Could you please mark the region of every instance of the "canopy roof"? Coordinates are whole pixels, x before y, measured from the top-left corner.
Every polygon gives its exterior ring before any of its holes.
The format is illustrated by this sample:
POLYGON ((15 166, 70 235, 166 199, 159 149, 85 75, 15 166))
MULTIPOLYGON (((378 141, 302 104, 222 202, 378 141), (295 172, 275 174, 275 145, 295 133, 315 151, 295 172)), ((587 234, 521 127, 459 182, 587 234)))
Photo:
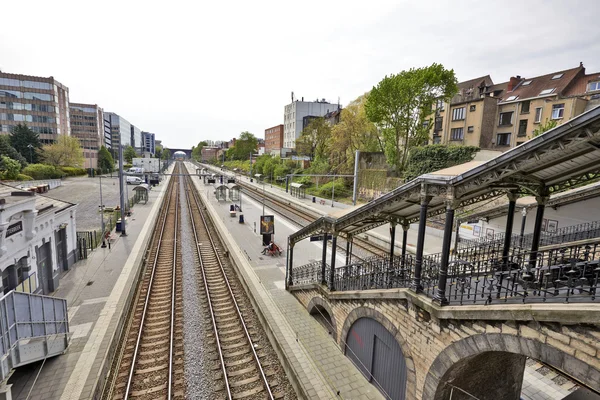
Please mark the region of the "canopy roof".
POLYGON ((301 183, 294 182, 290 184, 291 187, 296 188, 304 188, 305 185, 301 183))
POLYGON ((407 224, 419 221, 420 205, 423 200, 429 200, 427 216, 439 215, 445 211, 449 201, 456 209, 502 195, 509 191, 543 197, 581 185, 600 176, 600 106, 585 113, 486 162, 471 162, 420 176, 377 199, 338 218, 328 216, 322 217, 291 235, 290 242, 294 243, 316 233, 331 232, 352 235, 366 231, 389 222, 407 224))

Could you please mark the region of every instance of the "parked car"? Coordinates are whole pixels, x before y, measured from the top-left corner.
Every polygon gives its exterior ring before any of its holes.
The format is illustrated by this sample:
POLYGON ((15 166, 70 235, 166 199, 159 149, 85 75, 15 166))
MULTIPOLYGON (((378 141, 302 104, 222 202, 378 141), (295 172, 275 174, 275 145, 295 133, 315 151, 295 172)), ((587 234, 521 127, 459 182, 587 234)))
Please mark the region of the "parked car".
POLYGON ((139 185, 140 184, 144 182, 145 181, 141 178, 136 176, 127 176, 126 181, 127 184, 139 185))

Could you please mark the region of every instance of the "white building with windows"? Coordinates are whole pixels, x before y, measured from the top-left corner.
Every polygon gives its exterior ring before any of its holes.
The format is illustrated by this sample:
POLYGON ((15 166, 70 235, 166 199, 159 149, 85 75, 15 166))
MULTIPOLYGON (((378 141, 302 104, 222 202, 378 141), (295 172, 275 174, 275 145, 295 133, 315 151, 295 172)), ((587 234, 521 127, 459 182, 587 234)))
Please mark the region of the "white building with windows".
POLYGON ((75 263, 77 256, 76 205, 5 185, 0 183, 0 268, 2 279, 1 289, 4 294, 12 290, 44 294, 48 294, 58 289, 60 273, 67 270, 75 263))
POLYGON ((304 127, 304 121, 308 121, 307 117, 323 117, 328 113, 338 109, 338 104, 331 104, 324 99, 313 102, 305 102, 303 97, 301 101, 297 100, 285 106, 284 111, 284 140, 283 147, 294 149, 296 140, 300 135, 304 127))

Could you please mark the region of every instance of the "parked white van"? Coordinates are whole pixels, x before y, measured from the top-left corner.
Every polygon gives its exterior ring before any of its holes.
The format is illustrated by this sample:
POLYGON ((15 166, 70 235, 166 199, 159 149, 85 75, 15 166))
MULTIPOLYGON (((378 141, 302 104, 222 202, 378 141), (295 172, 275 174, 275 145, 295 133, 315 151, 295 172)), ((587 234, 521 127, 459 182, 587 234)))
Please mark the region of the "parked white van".
POLYGON ((144 182, 142 178, 135 176, 127 176, 126 179, 126 183, 129 184, 138 185, 144 182))

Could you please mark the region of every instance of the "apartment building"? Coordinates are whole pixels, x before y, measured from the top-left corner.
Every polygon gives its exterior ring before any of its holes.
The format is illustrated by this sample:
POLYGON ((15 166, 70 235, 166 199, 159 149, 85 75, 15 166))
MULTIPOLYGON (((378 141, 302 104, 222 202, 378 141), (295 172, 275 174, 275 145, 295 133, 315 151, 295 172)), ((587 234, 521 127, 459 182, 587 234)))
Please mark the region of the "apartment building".
POLYGON ((143 147, 143 151, 144 153, 148 153, 154 155, 156 151, 156 145, 155 134, 153 133, 146 132, 142 132, 143 147))
POLYGON ((52 78, 40 77, 0 72, 0 134, 8 134, 16 124, 25 124, 39 134, 40 141, 45 144, 53 143, 59 134, 70 135, 69 110, 69 88, 52 78))
POLYGON ((280 155, 280 151, 283 146, 284 138, 284 128, 283 124, 280 124, 265 130, 265 153, 268 154, 280 155))
POLYGON ((579 67, 530 78, 522 78, 521 76, 511 77, 506 90, 498 104, 498 110, 497 119, 494 125, 493 142, 495 150, 504 150, 520 145, 532 138, 536 129, 549 121, 555 121, 559 125, 584 112, 592 93, 600 88, 591 77, 586 79, 585 68, 581 63, 579 67), (587 89, 593 89, 590 93, 587 89))
POLYGON ((83 149, 84 160, 84 168, 97 168, 98 152, 101 146, 105 144, 104 131, 104 116, 103 109, 94 104, 70 103, 70 115, 71 135, 78 138, 83 149))
POLYGON ((303 122, 309 120, 304 117, 322 117, 330 112, 338 109, 339 105, 329 103, 324 99, 313 102, 305 102, 303 97, 301 101, 296 100, 284 107, 284 146, 282 147, 294 149, 296 140, 300 135, 303 129, 303 122))
POLYGON ((492 148, 493 132, 497 109, 497 104, 506 87, 506 83, 494 84, 490 75, 481 77, 458 83, 458 93, 448 102, 439 101, 435 106, 435 114, 429 143, 438 144, 447 144, 476 146, 482 148, 492 148))

